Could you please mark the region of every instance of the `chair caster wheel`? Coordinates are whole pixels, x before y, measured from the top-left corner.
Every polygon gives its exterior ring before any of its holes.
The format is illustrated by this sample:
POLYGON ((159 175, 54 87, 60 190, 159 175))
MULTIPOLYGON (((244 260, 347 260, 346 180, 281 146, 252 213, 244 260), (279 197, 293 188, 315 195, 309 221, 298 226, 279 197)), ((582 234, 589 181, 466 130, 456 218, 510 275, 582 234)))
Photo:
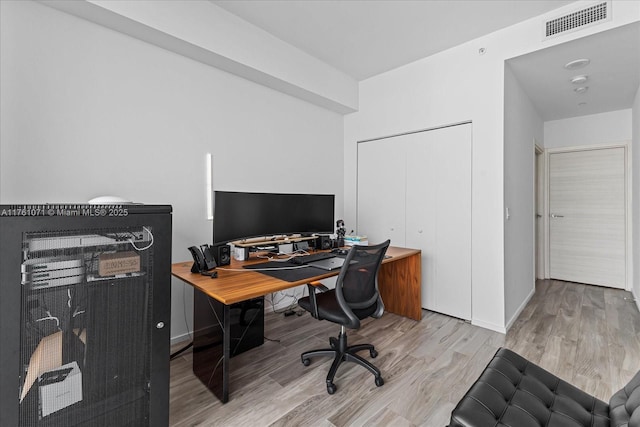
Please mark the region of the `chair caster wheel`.
POLYGON ((372 358, 376 358, 378 356, 378 352, 374 349, 370 350, 370 357, 372 358))
POLYGON ((375 383, 377 387, 382 387, 380 386, 384 385, 384 381, 382 377, 376 377, 375 379, 375 383))
POLYGON ((334 394, 336 390, 336 386, 332 383, 331 384, 327 384, 327 390, 328 394, 332 395, 334 394))
POLYGON ((302 358, 302 362, 304 366, 309 366, 310 364, 310 359, 306 358, 302 358))
POLYGON ((330 337, 330 346, 332 349, 336 349, 338 346, 338 339, 334 337, 330 337))

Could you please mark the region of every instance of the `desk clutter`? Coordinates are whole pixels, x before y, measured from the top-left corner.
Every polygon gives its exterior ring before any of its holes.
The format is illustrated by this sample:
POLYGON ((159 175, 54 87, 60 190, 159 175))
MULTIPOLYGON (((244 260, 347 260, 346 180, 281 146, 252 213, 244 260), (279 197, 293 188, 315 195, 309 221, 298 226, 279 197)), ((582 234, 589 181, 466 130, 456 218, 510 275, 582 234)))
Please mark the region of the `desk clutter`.
POLYGON ((345 247, 346 246, 361 245, 365 246, 369 245, 368 239, 367 236, 349 235, 345 235, 344 240, 345 247))
POLYGON ((341 246, 345 246, 340 241, 327 234, 308 236, 298 235, 280 235, 237 240, 228 244, 235 260, 240 261, 245 261, 250 259, 253 255, 266 252, 271 253, 287 255, 292 255, 301 252, 305 252, 312 249, 319 250, 327 250, 341 246))

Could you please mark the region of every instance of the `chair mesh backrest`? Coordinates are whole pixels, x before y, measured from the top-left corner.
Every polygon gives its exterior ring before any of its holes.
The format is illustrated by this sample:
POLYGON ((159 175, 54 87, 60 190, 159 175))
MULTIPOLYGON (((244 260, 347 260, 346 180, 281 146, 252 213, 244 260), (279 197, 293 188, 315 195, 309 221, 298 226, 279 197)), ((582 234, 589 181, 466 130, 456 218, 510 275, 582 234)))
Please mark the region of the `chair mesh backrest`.
POLYGON ((377 272, 389 245, 389 240, 381 244, 369 246, 354 246, 351 251, 346 261, 352 261, 344 266, 337 281, 342 280, 341 292, 344 300, 351 309, 359 309, 369 307, 377 301, 378 296, 377 281, 377 272))

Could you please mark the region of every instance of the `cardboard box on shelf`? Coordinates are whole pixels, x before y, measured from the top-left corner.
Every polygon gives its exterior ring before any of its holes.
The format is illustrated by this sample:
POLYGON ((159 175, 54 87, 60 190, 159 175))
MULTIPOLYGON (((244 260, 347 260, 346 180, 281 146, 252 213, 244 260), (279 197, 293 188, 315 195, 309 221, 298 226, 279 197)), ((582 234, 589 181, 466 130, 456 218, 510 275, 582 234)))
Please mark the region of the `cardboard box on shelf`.
MULTIPOLYGON (((24 384, 21 391, 20 401, 21 403, 35 382, 44 373, 58 368, 62 365, 63 349, 62 351, 63 331, 58 331, 41 339, 35 350, 31 356, 27 370, 24 384)), ((74 332, 79 338, 82 343, 86 345, 86 331, 83 330, 81 334, 79 330, 74 329, 74 332)))
POLYGON ((58 367, 62 365, 62 332, 60 331, 42 338, 31 357, 30 360, 25 381, 20 398, 21 403, 33 384, 40 375, 47 371, 58 367))

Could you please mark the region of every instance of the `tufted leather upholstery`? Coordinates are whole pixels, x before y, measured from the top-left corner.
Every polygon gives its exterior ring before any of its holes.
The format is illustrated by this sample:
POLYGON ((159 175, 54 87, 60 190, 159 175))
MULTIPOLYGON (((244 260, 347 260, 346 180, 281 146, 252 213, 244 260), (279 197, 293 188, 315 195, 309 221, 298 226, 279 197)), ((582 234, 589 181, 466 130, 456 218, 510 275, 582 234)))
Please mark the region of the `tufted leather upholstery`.
POLYGON ((481 375, 453 411, 451 416, 450 427, 482 427, 486 426, 535 427, 575 427, 579 426, 592 427, 640 427, 640 371, 628 385, 613 396, 609 405, 564 381, 508 349, 500 348, 481 375))
POLYGON ((616 427, 636 427, 640 426, 640 370, 626 386, 611 397, 609 404, 609 415, 611 419, 611 426, 616 427))

